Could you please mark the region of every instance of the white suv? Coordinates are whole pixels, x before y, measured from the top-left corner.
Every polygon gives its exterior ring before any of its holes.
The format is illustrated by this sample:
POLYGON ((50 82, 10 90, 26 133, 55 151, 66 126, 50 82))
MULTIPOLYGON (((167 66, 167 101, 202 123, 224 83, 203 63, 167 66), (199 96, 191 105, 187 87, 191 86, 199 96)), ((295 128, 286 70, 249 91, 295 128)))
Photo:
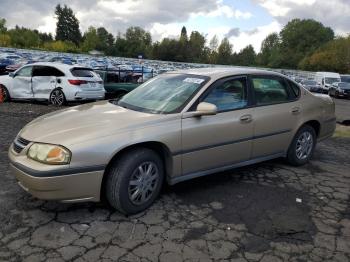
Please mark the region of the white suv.
POLYGON ((100 100, 105 98, 105 91, 102 80, 99 75, 94 72, 93 69, 74 65, 70 65, 55 63, 35 63, 33 64, 29 64, 22 67, 13 73, 11 73, 7 76, 0 76, 0 90, 3 94, 3 98, 5 101, 14 100, 28 100, 32 99, 37 100, 46 100, 55 105, 62 105, 67 101, 94 100, 100 100))

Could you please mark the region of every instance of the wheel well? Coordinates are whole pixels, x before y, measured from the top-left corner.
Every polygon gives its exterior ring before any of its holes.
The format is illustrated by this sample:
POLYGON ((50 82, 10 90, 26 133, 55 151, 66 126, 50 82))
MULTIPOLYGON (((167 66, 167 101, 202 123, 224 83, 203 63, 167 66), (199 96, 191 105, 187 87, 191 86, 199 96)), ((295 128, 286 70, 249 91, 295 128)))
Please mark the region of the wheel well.
POLYGON ((320 132, 320 124, 319 122, 315 120, 310 120, 312 121, 309 121, 305 123, 304 124, 304 125, 308 125, 312 127, 315 131, 316 132, 316 136, 318 137, 320 132))
POLYGON ((165 182, 167 177, 167 176, 171 174, 173 165, 172 156, 170 151, 168 147, 164 144, 160 142, 152 141, 148 142, 144 142, 135 144, 122 149, 122 150, 118 151, 111 159, 107 165, 104 174, 101 187, 101 198, 102 200, 104 196, 105 184, 107 175, 112 166, 112 165, 116 159, 117 159, 126 152, 137 148, 147 148, 152 150, 156 152, 161 158, 164 165, 165 175, 166 176, 164 180, 165 182))

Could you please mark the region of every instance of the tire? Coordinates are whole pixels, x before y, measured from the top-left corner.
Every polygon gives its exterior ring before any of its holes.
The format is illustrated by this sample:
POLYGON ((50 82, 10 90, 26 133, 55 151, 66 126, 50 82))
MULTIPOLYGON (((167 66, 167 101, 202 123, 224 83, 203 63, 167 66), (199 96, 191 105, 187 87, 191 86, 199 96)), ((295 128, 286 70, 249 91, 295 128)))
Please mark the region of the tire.
POLYGON ((294 137, 292 142, 288 150, 286 160, 292 165, 296 166, 300 166, 306 164, 311 158, 313 154, 316 144, 317 140, 316 139, 316 133, 313 127, 312 127, 308 125, 304 125, 299 129, 294 137))
POLYGON ((57 106, 62 106, 66 104, 66 99, 64 94, 62 90, 60 89, 55 89, 51 92, 49 100, 49 104, 50 104, 57 106))
POLYGON ((0 91, 2 94, 3 98, 3 102, 9 102, 11 99, 10 95, 6 87, 2 85, 0 85, 0 91))
POLYGON ((335 98, 339 98, 339 92, 337 91, 335 91, 335 98))
POLYGON ((164 170, 163 163, 159 155, 152 150, 145 148, 138 148, 125 152, 120 158, 115 161, 107 174, 105 189, 105 194, 108 201, 111 206, 121 212, 127 215, 138 213, 145 210, 153 203, 160 193, 164 178, 164 170), (141 168, 143 171, 150 170, 151 176, 147 175, 148 172, 141 173, 141 168))
POLYGON ((331 90, 329 90, 328 93, 328 94, 331 98, 333 96, 331 90))

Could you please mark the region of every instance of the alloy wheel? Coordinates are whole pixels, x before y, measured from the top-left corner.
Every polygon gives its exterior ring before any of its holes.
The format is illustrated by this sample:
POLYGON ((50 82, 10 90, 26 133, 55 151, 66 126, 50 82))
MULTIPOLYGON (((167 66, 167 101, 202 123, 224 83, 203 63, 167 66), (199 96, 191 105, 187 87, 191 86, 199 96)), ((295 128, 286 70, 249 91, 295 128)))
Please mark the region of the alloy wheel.
POLYGON ((308 131, 304 131, 306 132, 301 133, 297 141, 296 146, 296 155, 298 159, 303 160, 309 157, 310 153, 312 152, 313 146, 314 143, 312 134, 308 131))
POLYGON ((62 91, 60 90, 54 90, 51 95, 50 98, 50 100, 51 104, 60 106, 63 105, 64 101, 64 95, 62 91))
POLYGON ((151 162, 144 162, 137 167, 134 171, 130 179, 128 188, 129 198, 132 203, 136 205, 141 205, 146 203, 153 195, 156 190, 157 186, 159 182, 159 171, 155 163, 151 162))

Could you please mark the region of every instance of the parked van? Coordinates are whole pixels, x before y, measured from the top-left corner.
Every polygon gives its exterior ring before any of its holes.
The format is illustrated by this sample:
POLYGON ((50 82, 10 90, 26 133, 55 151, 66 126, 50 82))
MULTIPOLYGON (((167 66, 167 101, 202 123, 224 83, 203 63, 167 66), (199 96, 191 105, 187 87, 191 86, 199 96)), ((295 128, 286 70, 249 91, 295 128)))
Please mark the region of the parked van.
POLYGON ((339 73, 329 72, 316 72, 315 79, 321 86, 323 90, 324 93, 328 93, 329 88, 333 83, 337 82, 341 82, 341 79, 339 73))

